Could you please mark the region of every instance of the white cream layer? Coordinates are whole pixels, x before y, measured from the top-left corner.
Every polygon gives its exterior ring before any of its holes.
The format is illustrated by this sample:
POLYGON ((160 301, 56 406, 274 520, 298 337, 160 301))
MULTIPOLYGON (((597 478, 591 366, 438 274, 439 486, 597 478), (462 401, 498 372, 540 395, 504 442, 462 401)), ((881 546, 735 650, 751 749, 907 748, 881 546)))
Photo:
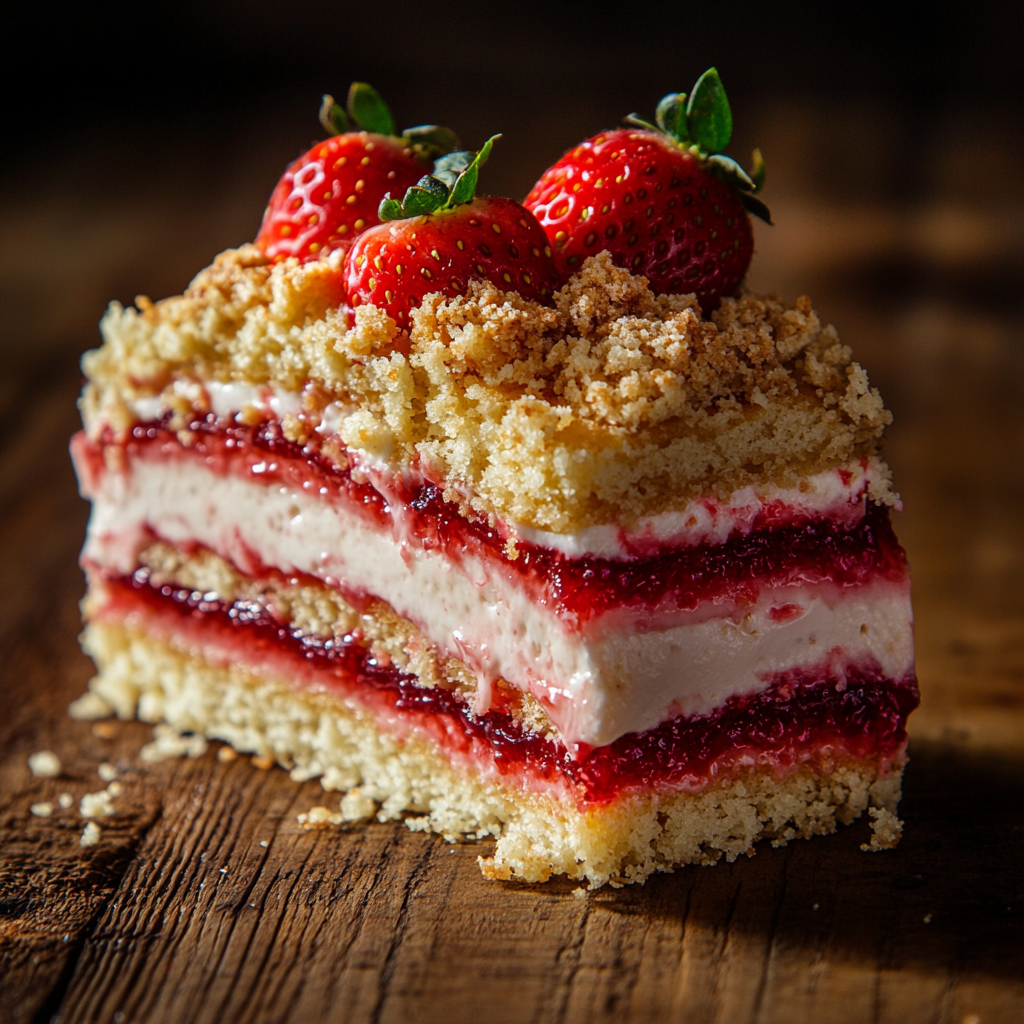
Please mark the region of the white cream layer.
POLYGON ((829 585, 768 593, 745 616, 727 607, 711 606, 652 622, 648 613, 618 610, 595 621, 582 633, 569 628, 532 599, 513 572, 499 562, 469 557, 457 568, 439 553, 396 542, 388 533, 342 503, 335 504, 287 487, 209 470, 201 457, 184 451, 169 458, 155 448, 124 460, 120 468, 98 467, 76 452, 83 493, 94 502, 83 559, 122 573, 132 573, 152 531, 173 544, 200 543, 252 574, 264 566, 310 574, 351 591, 377 595, 411 620, 445 653, 465 660, 479 675, 478 711, 490 707, 492 682, 500 677, 542 699, 566 744, 604 745, 626 733, 649 729, 673 714, 707 713, 731 695, 762 690, 776 673, 797 667, 875 659, 890 678, 901 678, 912 666, 912 632, 908 585, 885 583, 842 591, 829 585))

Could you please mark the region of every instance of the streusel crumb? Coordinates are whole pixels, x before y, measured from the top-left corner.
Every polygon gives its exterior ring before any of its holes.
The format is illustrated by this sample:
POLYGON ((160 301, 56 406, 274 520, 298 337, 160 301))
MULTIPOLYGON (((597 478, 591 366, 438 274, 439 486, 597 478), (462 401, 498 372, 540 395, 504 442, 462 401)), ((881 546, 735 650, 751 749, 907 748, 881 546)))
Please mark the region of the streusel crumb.
POLYGON ((135 310, 113 305, 103 321, 104 346, 83 359, 90 382, 83 406, 89 429, 127 429, 136 420, 132 402, 156 394, 183 416, 205 405, 203 380, 240 381, 304 393, 306 411, 288 426, 296 436, 309 436, 329 402, 341 404, 340 438, 346 446, 399 466, 418 464, 447 483, 448 495, 485 512, 557 533, 660 513, 704 492, 724 495, 749 484, 793 485, 801 477, 876 451, 890 414, 832 327, 823 327, 807 296, 789 306, 776 297, 747 294, 727 300, 705 320, 692 296, 654 296, 646 281, 614 266, 607 252, 588 260, 548 308, 475 281, 464 298, 426 297, 407 335, 374 306, 356 309, 352 328, 340 299, 339 254, 304 265, 292 260, 270 267, 252 245, 222 254, 181 296, 135 310))

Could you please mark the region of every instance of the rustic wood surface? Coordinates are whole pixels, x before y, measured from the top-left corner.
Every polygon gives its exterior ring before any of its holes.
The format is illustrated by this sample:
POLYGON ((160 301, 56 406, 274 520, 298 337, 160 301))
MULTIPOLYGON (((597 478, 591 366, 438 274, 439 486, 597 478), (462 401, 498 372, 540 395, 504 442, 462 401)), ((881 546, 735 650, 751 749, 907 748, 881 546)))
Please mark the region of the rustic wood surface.
MULTIPOLYGON (((1024 349, 1018 301, 984 305, 944 287, 941 260, 892 241, 934 236, 892 229, 899 212, 833 211, 830 219, 776 206, 777 234, 759 236, 761 278, 793 295, 801 278, 868 367, 897 417, 888 453, 908 509, 896 523, 913 561, 922 707, 914 716, 904 804, 905 838, 895 851, 865 855, 866 824, 712 868, 691 868, 632 887, 580 896, 565 882, 535 887, 486 882, 475 865, 487 845, 453 845, 390 823, 303 832, 296 814, 329 801, 316 782, 297 785, 282 771, 220 760, 216 743, 201 757, 145 765, 138 756, 152 729, 137 723, 74 721, 65 709, 85 689, 91 667, 75 643, 83 581, 75 562, 88 511, 76 492, 65 446, 77 424, 75 350, 92 343, 81 308, 52 306, 51 327, 69 337, 14 361, 0 383, 0 1022, 369 1021, 807 1021, 981 1024, 1024 1020, 1024 587, 1024 349), (95 846, 81 847, 80 798, 103 788, 98 765, 113 764, 123 788, 95 846), (859 266, 905 266, 926 267, 929 286, 881 287, 872 279, 844 291, 833 283, 859 266), (65 768, 56 780, 33 777, 26 758, 42 748, 57 751, 65 768), (29 812, 41 800, 56 805, 50 818, 29 812), (831 257, 841 237, 847 262, 831 257)), ((77 228, 97 256, 81 268, 105 294, 119 294, 158 265, 156 255, 134 276, 126 269, 134 257, 102 208, 77 228)), ((158 223, 123 233, 184 267, 200 265, 191 252, 157 246, 158 223)), ((48 237, 36 221, 35 236, 50 254, 71 218, 66 207, 48 237)), ((38 256, 56 296, 64 265, 38 256)), ((1003 239, 998 219, 981 217, 970 230, 1003 239)))

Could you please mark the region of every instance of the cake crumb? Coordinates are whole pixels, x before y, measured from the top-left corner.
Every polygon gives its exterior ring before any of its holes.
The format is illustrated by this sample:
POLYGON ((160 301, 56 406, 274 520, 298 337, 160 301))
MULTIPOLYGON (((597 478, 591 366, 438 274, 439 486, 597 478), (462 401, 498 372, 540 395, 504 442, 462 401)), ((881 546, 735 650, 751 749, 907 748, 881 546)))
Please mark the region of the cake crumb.
POLYGON ((84 829, 80 841, 80 846, 87 847, 97 845, 100 839, 101 834, 101 830, 95 822, 88 821, 84 829))
POLYGON ((93 735, 102 740, 109 740, 113 739, 116 733, 114 723, 103 721, 95 724, 92 729, 93 735))
POLYGON ((38 802, 31 805, 30 811, 33 816, 44 818, 49 817, 53 814, 54 807, 51 802, 38 802))
POLYGON ((297 817, 299 825, 306 830, 322 829, 341 824, 344 820, 341 814, 332 812, 325 806, 316 806, 304 813, 300 813, 297 817))
POLYGON ((251 763, 257 768, 261 770, 268 770, 274 766, 275 762, 274 758, 269 755, 254 755, 251 759, 251 763))
POLYGON ((109 783, 114 781, 117 777, 117 770, 112 764, 104 762, 99 765, 97 770, 98 774, 102 781, 109 783))
POLYGON ((59 806, 63 809, 68 809, 72 807, 74 802, 74 799, 71 793, 67 792, 62 792, 58 799, 59 806))
POLYGON ((186 756, 193 758, 201 757, 207 749, 207 740, 202 735, 185 735, 169 726, 161 724, 156 726, 154 730, 155 739, 140 750, 140 759, 147 763, 154 763, 169 759, 186 756))
POLYGON ((222 763, 228 763, 232 762, 238 758, 238 753, 230 746, 224 745, 219 748, 217 755, 218 761, 222 763))
POLYGON ((87 818, 105 817, 113 814, 112 795, 104 789, 98 792, 85 794, 81 799, 79 808, 82 817, 87 818))
POLYGON ((33 775, 40 778, 55 778, 61 774, 62 766, 60 759, 52 751, 42 750, 34 753, 28 757, 28 766, 33 775))
POLYGON ((360 788, 356 787, 348 791, 341 800, 340 807, 343 820, 348 821, 358 821, 372 817, 376 809, 376 802, 363 792, 360 788))
POLYGON ((868 812, 871 818, 872 836, 870 842, 861 845, 861 850, 867 852, 875 852, 896 847, 901 839, 903 822, 889 809, 871 807, 868 812))
POLYGON ((112 713, 112 707, 101 697, 92 691, 88 691, 69 705, 68 714, 74 719, 84 721, 93 721, 108 718, 112 713))
POLYGON ((106 791, 111 797, 115 798, 123 795, 124 789, 123 785, 119 781, 115 780, 108 784, 106 791))

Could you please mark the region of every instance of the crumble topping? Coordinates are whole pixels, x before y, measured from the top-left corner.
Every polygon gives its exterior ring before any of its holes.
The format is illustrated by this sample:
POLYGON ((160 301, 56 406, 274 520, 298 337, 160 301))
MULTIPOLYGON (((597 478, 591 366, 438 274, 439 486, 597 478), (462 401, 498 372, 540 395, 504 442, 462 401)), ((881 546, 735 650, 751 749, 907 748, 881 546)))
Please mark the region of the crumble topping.
POLYGON ((703 319, 693 296, 654 296, 644 279, 614 266, 607 252, 588 259, 547 308, 479 281, 462 298, 427 297, 407 334, 375 306, 356 309, 352 328, 341 302, 339 254, 305 265, 292 260, 269 266, 254 245, 223 253, 181 296, 127 310, 114 303, 102 323, 105 345, 82 360, 89 382, 82 402, 88 428, 126 430, 135 420, 129 403, 153 395, 182 415, 208 408, 202 381, 237 381, 304 393, 305 411, 286 424, 290 437, 310 437, 324 408, 333 401, 346 410, 337 430, 344 445, 398 468, 418 464, 447 483, 447 497, 527 525, 560 533, 658 514, 702 493, 725 497, 739 487, 771 483, 793 487, 802 477, 876 451, 891 416, 833 327, 823 327, 806 295, 790 305, 773 296, 740 295, 703 319))

